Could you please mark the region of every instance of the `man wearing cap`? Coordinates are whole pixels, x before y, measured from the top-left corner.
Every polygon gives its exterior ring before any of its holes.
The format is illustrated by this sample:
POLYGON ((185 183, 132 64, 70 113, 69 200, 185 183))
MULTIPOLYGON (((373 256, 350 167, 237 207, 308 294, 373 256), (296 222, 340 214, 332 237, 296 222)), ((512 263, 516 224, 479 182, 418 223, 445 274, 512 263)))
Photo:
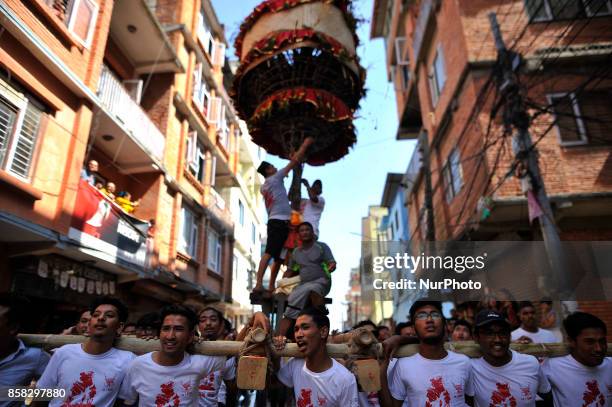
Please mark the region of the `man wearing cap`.
POLYGON ((467 396, 473 397, 474 406, 479 407, 499 406, 536 407, 536 398, 538 394, 542 397, 547 405, 551 405, 550 385, 544 377, 539 363, 536 357, 515 352, 509 349, 511 338, 511 325, 501 314, 493 310, 483 310, 476 315, 474 337, 480 347, 483 357, 471 360, 472 370, 466 391, 467 396))
MULTIPOLYGON (((429 406, 462 407, 467 406, 464 393, 469 379, 470 371, 470 362, 467 356, 445 350, 444 346, 446 334, 445 323, 443 315, 441 302, 423 299, 414 303, 410 310, 410 320, 414 322, 416 334, 420 341, 419 353, 410 357, 400 358, 393 368, 389 369, 389 382, 388 387, 383 385, 381 393, 382 404, 398 407, 405 403, 411 406, 429 406)), ((389 361, 388 354, 382 368, 387 368, 389 361)))
POLYGON ((291 216, 291 208, 284 183, 284 179, 289 173, 294 168, 301 162, 308 148, 315 140, 311 137, 307 137, 300 148, 292 157, 291 161, 283 168, 279 170, 273 165, 263 160, 257 170, 265 179, 261 189, 268 215, 267 232, 267 239, 265 252, 260 261, 256 277, 256 283, 252 293, 260 296, 263 292, 263 277, 268 264, 273 258, 269 287, 269 291, 273 291, 278 270, 283 261, 282 250, 289 231, 289 220, 291 216))

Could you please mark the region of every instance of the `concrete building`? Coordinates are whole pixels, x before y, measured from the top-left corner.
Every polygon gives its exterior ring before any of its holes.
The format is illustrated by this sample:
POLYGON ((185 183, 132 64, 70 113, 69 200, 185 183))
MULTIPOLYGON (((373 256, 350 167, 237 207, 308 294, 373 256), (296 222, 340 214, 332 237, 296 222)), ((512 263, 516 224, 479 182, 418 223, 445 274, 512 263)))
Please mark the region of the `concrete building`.
POLYGON ((374 273, 373 268, 375 257, 386 256, 389 239, 386 223, 388 212, 388 208, 377 206, 370 206, 368 209, 368 215, 362 218, 362 225, 361 229, 362 241, 360 268, 361 306, 366 310, 370 310, 368 317, 376 323, 384 323, 385 320, 392 317, 393 311, 393 305, 391 293, 389 290, 374 289, 374 279, 380 278, 386 280, 390 278, 388 272, 378 273, 374 273))
POLYGON ((245 122, 240 121, 241 136, 238 141, 239 147, 239 160, 237 174, 238 186, 230 189, 230 204, 234 228, 234 239, 232 281, 232 307, 228 315, 237 329, 247 323, 254 310, 249 297, 251 291, 255 283, 256 272, 262 254, 262 241, 265 236, 266 226, 262 219, 264 208, 259 190, 263 182, 263 177, 255 171, 265 156, 265 150, 251 142, 245 122))
POLYGON ((136 316, 173 301, 197 304, 216 303, 222 308, 231 303, 234 226, 230 212, 231 189, 241 187, 237 174, 251 171, 240 163, 242 133, 226 91, 229 65, 225 56, 226 38, 209 0, 186 2, 177 0, 116 2, 103 0, 8 0, 0 3, 0 219, 0 291, 15 291, 25 294, 50 313, 40 327, 52 332, 69 322, 94 296, 109 293, 122 297, 136 316), (129 191, 127 207, 121 207, 95 186, 115 183, 117 196, 129 191), (98 161, 98 172, 83 179, 81 172, 90 160, 98 161))
MULTIPOLYGON (((612 84, 607 68, 612 50, 612 5, 609 1, 599 2, 569 1, 561 7, 548 0, 529 2, 520 1, 466 0, 455 1, 423 0, 418 1, 376 0, 373 12, 371 38, 385 38, 387 72, 395 85, 399 122, 397 139, 420 139, 409 170, 407 197, 411 240, 417 246, 427 238, 427 216, 433 216, 435 240, 541 240, 540 229, 529 224, 526 196, 517 177, 507 176, 514 163, 512 140, 504 131, 501 111, 491 120, 491 113, 499 99, 495 84, 490 80, 496 57, 496 49, 488 18, 489 13, 496 12, 506 44, 524 55, 519 75, 533 120, 531 126, 532 139, 536 141, 544 180, 562 240, 609 240, 612 236, 612 199, 611 130, 612 108, 609 103, 612 84), (425 211, 426 177, 418 155, 424 146, 430 151, 430 168, 432 195, 432 214, 425 211)), ((604 315, 608 324, 612 323, 612 312, 604 315)), ((508 285, 518 281, 514 276, 508 276, 508 285)))

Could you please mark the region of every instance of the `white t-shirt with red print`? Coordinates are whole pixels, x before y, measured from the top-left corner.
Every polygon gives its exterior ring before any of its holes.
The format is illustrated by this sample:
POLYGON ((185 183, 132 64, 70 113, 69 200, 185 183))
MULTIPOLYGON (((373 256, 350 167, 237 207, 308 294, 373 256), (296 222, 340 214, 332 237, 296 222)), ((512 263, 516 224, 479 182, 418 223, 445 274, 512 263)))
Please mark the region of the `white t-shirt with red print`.
POLYGON ((172 366, 161 366, 152 359, 154 351, 136 358, 129 366, 118 397, 124 400, 127 405, 135 404, 137 399, 140 407, 184 407, 197 405, 199 397, 199 384, 202 378, 212 373, 223 369, 225 362, 225 357, 216 357, 185 354, 183 359, 179 364, 172 366))
POLYGON ((332 367, 324 372, 317 373, 312 371, 307 368, 304 359, 291 358, 278 372, 277 376, 280 381, 288 387, 294 388, 294 393, 297 407, 359 407, 357 384, 354 375, 338 362, 332 359, 332 367))
POLYGON ((135 357, 133 353, 113 348, 101 355, 93 355, 85 352, 80 344, 68 344, 57 349, 52 356, 43 374, 37 384, 37 388, 64 388, 67 396, 63 399, 56 398, 49 403, 49 407, 108 407, 113 406, 126 372, 126 368, 135 357))
POLYGON ((400 359, 393 368, 389 383, 389 390, 394 399, 404 401, 411 406, 433 406, 456 407, 467 407, 464 393, 469 380, 471 369, 469 357, 449 351, 445 358, 438 360, 429 360, 418 354, 400 359))
POLYGON ((484 358, 471 359, 472 368, 470 380, 466 389, 466 394, 474 397, 475 407, 507 406, 520 407, 535 407, 537 393, 550 393, 550 385, 544 377, 539 363, 536 357, 511 351, 512 355, 511 361, 500 367, 491 366, 484 358))
POLYGON ((288 198, 286 189, 284 183, 285 172, 282 170, 278 170, 275 174, 266 178, 261 190, 268 215, 268 219, 275 219, 285 221, 291 219, 291 209, 288 198))
POLYGON ((204 377, 200 382, 199 387, 200 398, 199 399, 199 406, 204 407, 217 406, 219 402, 225 402, 225 398, 221 399, 221 390, 224 385, 224 380, 234 380, 236 375, 235 358, 233 357, 226 360, 223 370, 212 372, 204 377))
POLYGON ((543 372, 552 389, 554 404, 557 407, 573 406, 580 407, 612 407, 612 358, 606 357, 601 365, 594 367, 584 366, 570 355, 562 357, 550 358, 543 363, 543 372))

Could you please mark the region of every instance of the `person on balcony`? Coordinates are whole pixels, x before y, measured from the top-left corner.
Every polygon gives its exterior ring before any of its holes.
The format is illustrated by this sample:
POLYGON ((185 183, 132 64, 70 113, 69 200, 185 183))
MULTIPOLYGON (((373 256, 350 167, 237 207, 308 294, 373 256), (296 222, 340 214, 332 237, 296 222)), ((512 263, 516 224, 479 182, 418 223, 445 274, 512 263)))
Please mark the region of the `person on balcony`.
POLYGON ((116 185, 112 182, 107 182, 105 187, 101 189, 101 192, 107 196, 110 199, 114 201, 115 199, 116 185))
POLYGON ((115 201, 127 214, 132 214, 136 208, 140 204, 140 200, 135 201, 131 201, 131 194, 127 191, 122 191, 117 194, 115 201))
POLYGON ((81 172, 81 178, 87 181, 90 185, 94 186, 96 183, 96 177, 98 174, 98 170, 99 166, 97 161, 95 160, 90 160, 87 165, 87 167, 83 168, 81 172))

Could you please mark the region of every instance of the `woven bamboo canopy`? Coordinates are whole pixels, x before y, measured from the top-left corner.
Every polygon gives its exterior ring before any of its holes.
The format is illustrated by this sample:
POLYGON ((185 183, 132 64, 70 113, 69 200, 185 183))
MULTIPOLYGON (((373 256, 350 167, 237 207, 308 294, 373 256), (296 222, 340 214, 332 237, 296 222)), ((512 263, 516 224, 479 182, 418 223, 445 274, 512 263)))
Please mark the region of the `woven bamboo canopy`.
POLYGON ((357 39, 349 0, 267 0, 255 8, 242 25, 234 47, 241 63, 236 73, 231 94, 240 117, 246 121, 254 142, 273 155, 288 159, 306 137, 314 137, 315 143, 311 146, 307 159, 309 165, 322 165, 343 158, 356 141, 355 130, 352 122, 354 114, 364 93, 365 71, 360 66, 356 53, 357 39))

